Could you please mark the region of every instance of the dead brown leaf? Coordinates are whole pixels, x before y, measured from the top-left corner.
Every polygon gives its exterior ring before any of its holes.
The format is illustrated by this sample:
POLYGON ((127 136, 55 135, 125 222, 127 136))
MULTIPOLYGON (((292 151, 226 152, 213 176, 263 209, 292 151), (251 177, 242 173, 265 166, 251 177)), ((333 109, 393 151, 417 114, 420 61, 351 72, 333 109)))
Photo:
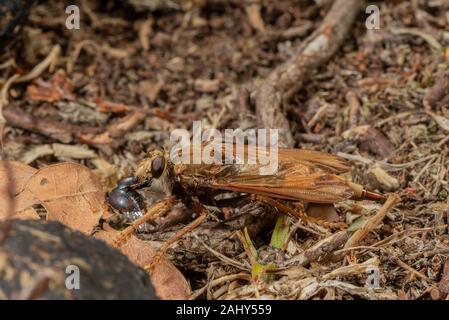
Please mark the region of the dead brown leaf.
MULTIPOLYGON (((37 170, 23 163, 16 161, 0 161, 0 219, 5 218, 8 213, 7 213, 10 200, 9 197, 10 194, 14 195, 21 191, 25 184, 28 180, 37 170), (8 188, 13 188, 12 192, 8 192, 8 188), (9 184, 11 179, 13 179, 13 183, 9 184), (6 171, 9 170, 9 173, 6 171)), ((26 212, 17 212, 12 216, 15 218, 20 218, 33 217, 33 214, 30 214, 30 210, 26 212)), ((36 216, 34 218, 39 217, 36 212, 36 216)))
POLYGON ((73 86, 71 82, 66 78, 65 73, 60 69, 50 80, 48 83, 40 78, 35 81, 35 84, 32 84, 27 87, 27 93, 30 99, 37 101, 55 102, 63 99, 70 100, 74 100, 75 98, 72 92, 73 90, 73 86))
POLYGON ((47 219, 61 222, 74 229, 85 233, 90 234, 98 223, 103 214, 107 211, 102 187, 98 178, 91 170, 84 166, 74 163, 60 163, 43 168, 34 173, 29 179, 15 198, 17 211, 21 211, 33 205, 38 204, 42 205, 47 211, 47 219))
POLYGON ((26 209, 15 213, 13 216, 13 218, 22 219, 26 219, 24 220, 31 219, 36 219, 36 220, 40 219, 40 217, 36 210, 32 207, 30 207, 26 209))
MULTIPOLYGON (((166 259, 162 259, 160 263, 156 265, 150 273, 152 283, 159 297, 165 300, 175 300, 188 299, 191 294, 191 289, 189 284, 182 274, 171 262, 166 259)), ((156 250, 147 243, 132 235, 119 249, 134 263, 142 268, 151 263, 156 252, 156 250)), ((116 237, 117 237, 118 231, 112 230, 107 231, 102 231, 95 234, 95 237, 102 239, 111 245, 116 237)))

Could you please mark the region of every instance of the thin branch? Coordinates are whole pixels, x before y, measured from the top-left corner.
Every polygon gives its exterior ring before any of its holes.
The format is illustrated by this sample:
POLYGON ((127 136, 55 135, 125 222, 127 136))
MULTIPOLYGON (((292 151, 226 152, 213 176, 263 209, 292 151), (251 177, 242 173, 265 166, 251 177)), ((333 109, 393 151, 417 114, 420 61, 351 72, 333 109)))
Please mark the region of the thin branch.
POLYGON ((347 35, 353 22, 364 2, 359 0, 336 0, 330 9, 321 26, 298 47, 296 55, 275 69, 261 85, 258 89, 255 96, 256 112, 258 116, 259 126, 274 129, 280 129, 279 136, 279 145, 282 147, 292 147, 294 142, 288 121, 282 110, 282 103, 285 99, 300 88, 308 78, 313 70, 327 62, 335 53, 347 35))
POLYGON ((383 219, 388 212, 392 208, 400 201, 400 197, 395 194, 391 194, 385 203, 375 215, 368 220, 367 220, 365 224, 353 234, 345 244, 344 248, 354 247, 363 239, 369 234, 369 232, 376 228, 383 219))

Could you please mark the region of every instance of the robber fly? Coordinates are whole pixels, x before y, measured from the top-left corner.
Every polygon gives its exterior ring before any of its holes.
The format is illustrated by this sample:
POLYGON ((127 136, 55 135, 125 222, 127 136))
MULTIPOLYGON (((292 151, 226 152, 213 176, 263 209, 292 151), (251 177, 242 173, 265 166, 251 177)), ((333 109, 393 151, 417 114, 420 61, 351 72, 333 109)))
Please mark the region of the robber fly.
MULTIPOLYGON (((307 220, 313 220, 303 212, 292 209, 291 203, 306 202, 328 204, 337 203, 346 199, 369 199, 376 200, 385 199, 382 195, 368 191, 358 184, 352 182, 339 175, 348 171, 349 167, 345 160, 331 154, 315 151, 296 149, 277 149, 277 170, 272 174, 260 174, 261 163, 266 163, 269 151, 256 148, 256 152, 252 152, 247 145, 243 150, 243 161, 238 161, 237 147, 223 144, 216 149, 223 152, 217 152, 214 156, 218 161, 208 164, 173 163, 170 159, 171 152, 160 150, 151 151, 139 164, 134 177, 128 179, 111 192, 124 201, 120 202, 112 196, 111 205, 121 211, 125 210, 142 209, 136 203, 138 196, 132 192, 138 189, 149 187, 153 190, 161 191, 168 196, 174 195, 182 199, 189 199, 193 197, 212 200, 217 194, 233 192, 250 195, 255 201, 259 201, 269 205, 281 212, 307 220), (229 161, 226 150, 234 150, 230 156, 234 159, 229 161)), ((330 227, 332 223, 318 221, 315 217, 314 222, 330 227)), ((192 145, 188 151, 192 157, 195 149, 192 145)))
MULTIPOLYGON (((316 203, 337 203, 346 199, 371 199, 375 200, 384 199, 382 195, 368 191, 361 186, 338 175, 348 171, 349 167, 345 160, 334 155, 317 151, 294 149, 278 149, 278 170, 272 175, 261 175, 258 171, 260 164, 227 164, 224 158, 220 164, 172 164, 168 151, 160 150, 155 150, 149 153, 147 157, 141 161, 137 168, 135 177, 128 177, 121 181, 116 189, 135 198, 130 192, 141 188, 150 187, 154 190, 161 191, 167 195, 171 195, 180 190, 189 195, 208 194, 211 190, 215 194, 223 192, 239 192, 263 196, 281 200, 298 201, 304 201, 316 203)), ((251 163, 248 148, 244 148, 244 155, 251 163)), ((262 152, 257 152, 259 159, 262 152)), ((223 143, 223 153, 219 156, 225 154, 223 143)), ((123 204, 118 204, 120 210, 123 204)))

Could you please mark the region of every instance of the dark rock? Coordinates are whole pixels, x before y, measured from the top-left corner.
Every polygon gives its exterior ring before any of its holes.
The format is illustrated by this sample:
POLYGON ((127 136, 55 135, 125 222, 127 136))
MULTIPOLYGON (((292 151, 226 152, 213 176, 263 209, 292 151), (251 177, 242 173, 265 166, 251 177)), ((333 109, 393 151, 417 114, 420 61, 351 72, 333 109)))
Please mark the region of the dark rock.
POLYGON ((101 240, 95 239, 73 230, 58 222, 34 220, 11 220, 7 222, 0 222, 0 238, 7 230, 7 237, 0 246, 0 298, 7 299, 157 299, 147 272, 130 262, 127 257, 101 240), (68 289, 66 283, 75 284, 73 276, 77 273, 69 268, 70 264, 79 270, 79 289, 68 289))

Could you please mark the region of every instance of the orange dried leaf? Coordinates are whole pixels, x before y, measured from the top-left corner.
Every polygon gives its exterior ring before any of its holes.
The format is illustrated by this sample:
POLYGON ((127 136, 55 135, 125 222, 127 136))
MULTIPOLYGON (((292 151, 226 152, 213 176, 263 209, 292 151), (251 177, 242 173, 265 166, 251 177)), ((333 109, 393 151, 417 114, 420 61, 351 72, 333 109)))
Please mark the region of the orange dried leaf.
MULTIPOLYGON (((161 259, 160 263, 155 266, 150 272, 151 279, 154 287, 159 297, 166 300, 179 300, 188 299, 191 294, 191 289, 189 284, 182 274, 171 262, 166 259, 161 259)), ((142 268, 151 263, 156 253, 155 249, 147 243, 132 235, 119 249, 134 263, 142 268)), ((96 237, 102 239, 111 245, 117 236, 118 232, 114 230, 110 230, 108 231, 102 231, 95 234, 96 237)))
POLYGON ((25 219, 25 220, 29 219, 33 219, 37 220, 41 218, 34 208, 30 207, 26 209, 18 212, 15 212, 12 218, 17 219, 25 219))
POLYGON ((47 82, 41 79, 36 80, 35 84, 29 85, 27 88, 27 93, 30 99, 38 101, 55 102, 59 101, 63 99, 70 100, 74 100, 75 98, 72 92, 73 91, 73 87, 72 83, 68 80, 63 72, 59 71, 53 76, 49 82, 47 82))
POLYGON ((75 163, 60 163, 43 168, 37 171, 27 182, 24 186, 22 191, 16 196, 16 210, 21 211, 35 204, 41 204, 47 211, 47 219, 61 222, 72 228, 88 234, 92 232, 99 220, 107 210, 107 206, 105 202, 104 193, 98 177, 86 167, 75 163))
MULTIPOLYGON (((23 163, 16 161, 0 161, 0 219, 4 218, 8 215, 7 211, 14 208, 10 209, 11 203, 10 195, 15 195, 21 191, 28 180, 37 170, 23 163), (12 190, 8 190, 8 188, 12 188, 12 190)), ((14 217, 18 217, 16 214, 14 217)))

